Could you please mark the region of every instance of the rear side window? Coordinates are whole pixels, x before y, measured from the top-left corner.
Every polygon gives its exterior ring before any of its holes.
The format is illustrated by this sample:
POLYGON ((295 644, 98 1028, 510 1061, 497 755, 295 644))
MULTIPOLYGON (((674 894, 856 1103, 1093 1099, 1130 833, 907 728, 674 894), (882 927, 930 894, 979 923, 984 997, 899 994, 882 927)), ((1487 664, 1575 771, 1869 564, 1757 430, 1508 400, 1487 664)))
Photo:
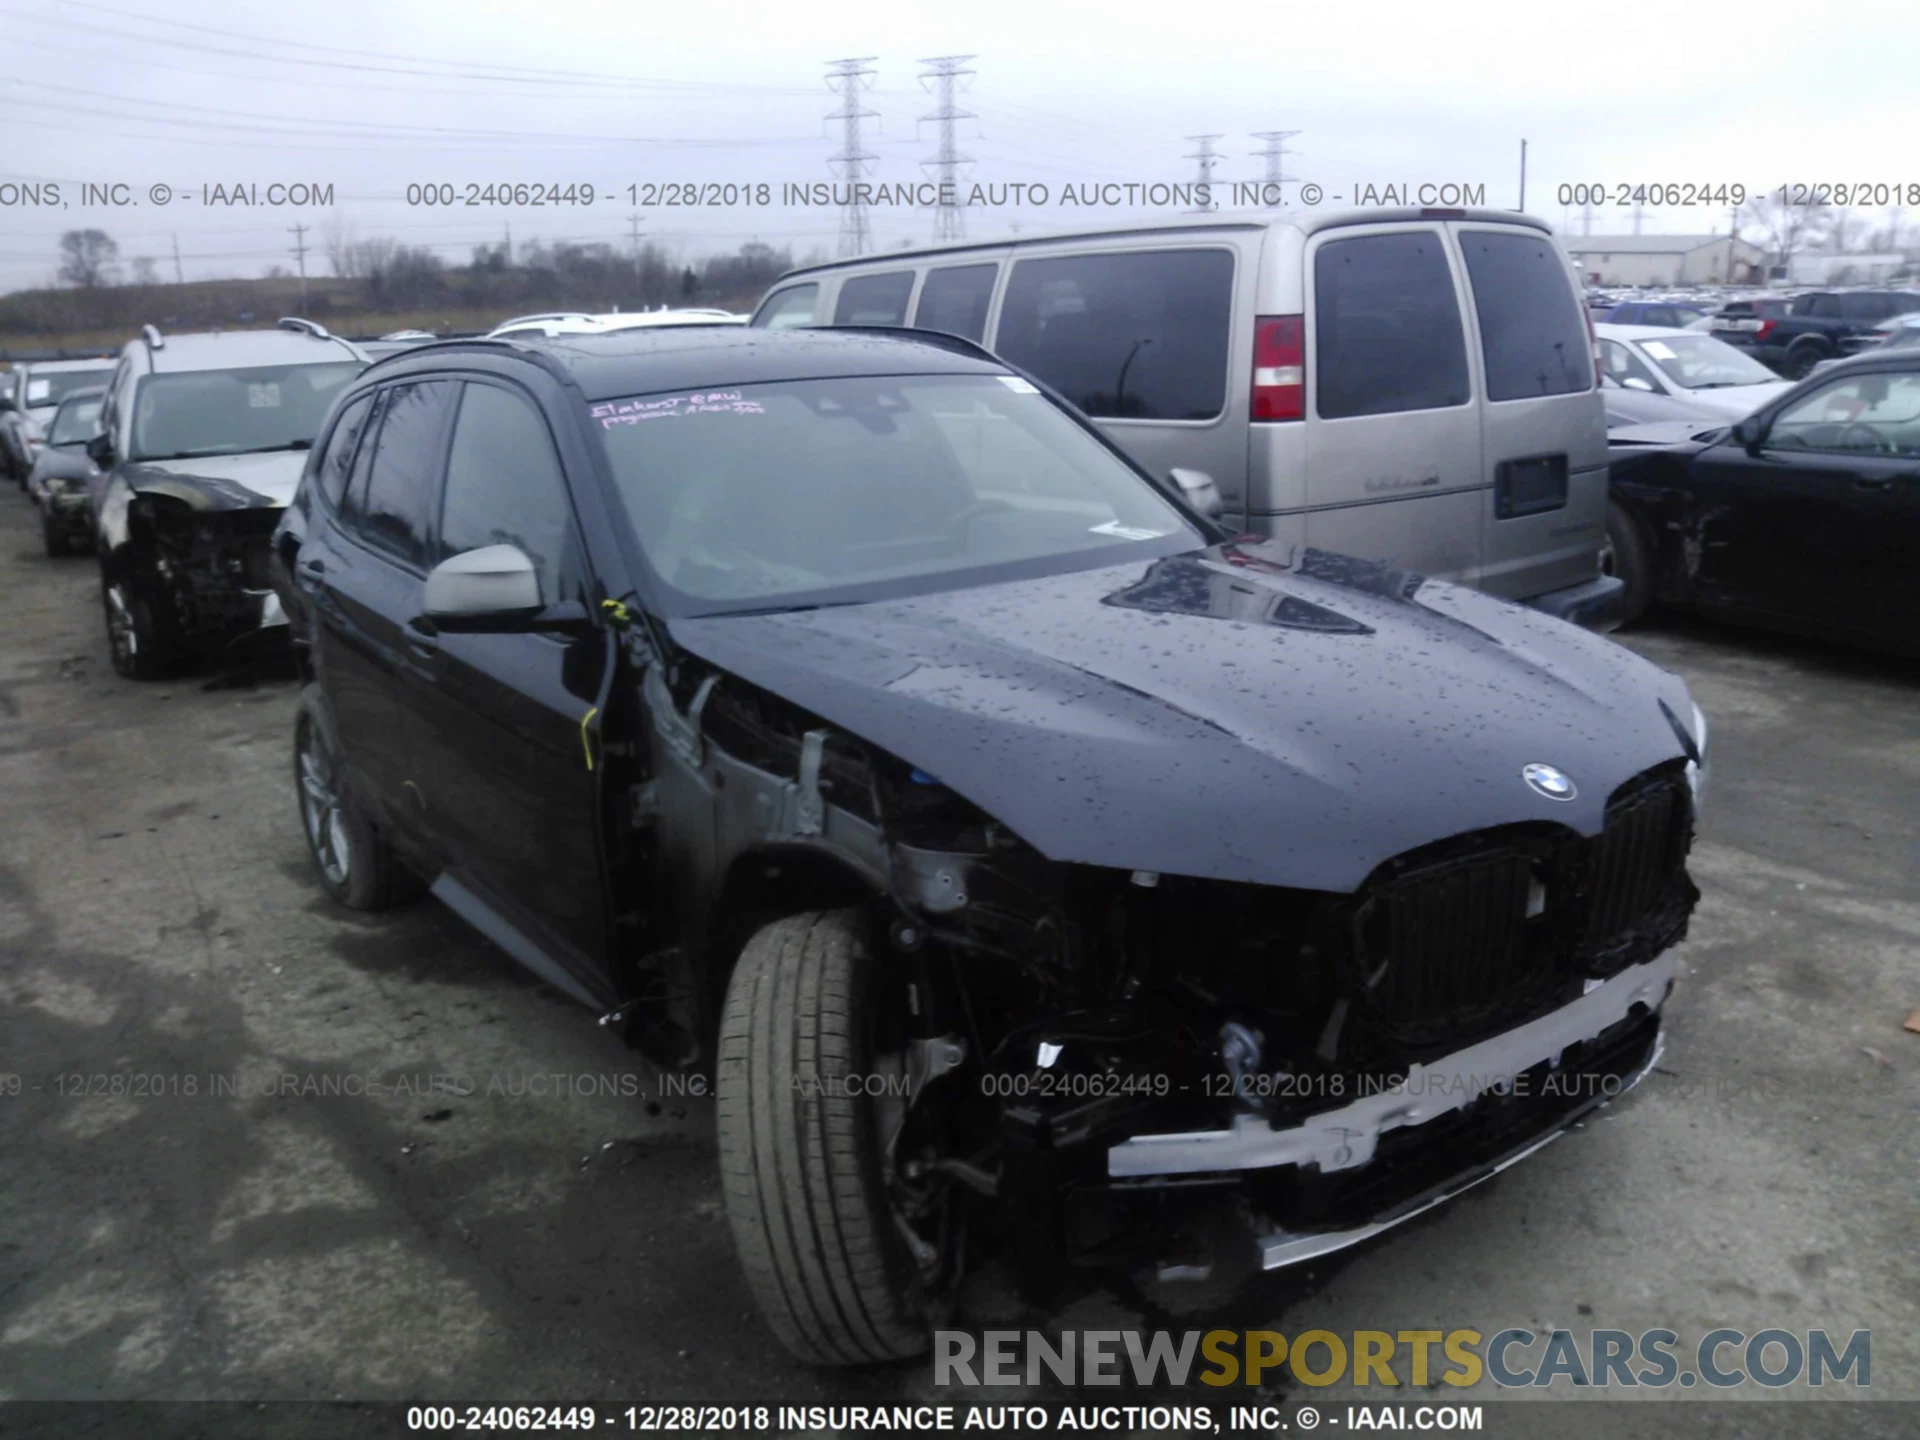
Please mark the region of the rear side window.
POLYGON ((1317 413, 1325 419, 1459 406, 1470 398, 1464 335, 1451 271, 1437 231, 1360 237, 1323 244, 1315 258, 1315 313, 1317 413))
POLYGON ((1593 388, 1592 348, 1575 300, 1569 272, 1558 251, 1545 236, 1469 230, 1459 234, 1475 302, 1486 369, 1488 399, 1498 401, 1575 393, 1593 388))
POLYGON ((1886 318, 1893 313, 1889 297, 1867 294, 1852 294, 1839 297, 1842 317, 1849 320, 1872 323, 1886 318))
POLYGON ((1225 403, 1234 260, 1230 251, 1211 249, 1102 254, 1020 261, 1012 268, 994 346, 1009 362, 1035 372, 1091 417, 1159 420, 1206 420, 1220 415, 1225 403))
POLYGON ((922 286, 915 314, 915 323, 918 328, 934 330, 978 342, 984 337, 988 308, 998 269, 994 263, 940 268, 929 272, 922 286))
POLYGON ((814 283, 795 286, 776 292, 763 302, 750 323, 756 327, 774 329, 792 328, 812 325, 818 290, 814 283))
POLYGON ((374 395, 370 393, 351 402, 333 428, 326 451, 317 468, 317 482, 321 493, 330 507, 338 507, 346 491, 359 441, 373 410, 374 395))
POLYGON ((465 387, 450 446, 439 537, 438 559, 499 543, 516 546, 535 563, 543 600, 550 603, 559 597, 561 566, 567 538, 569 510, 562 471, 547 425, 529 400, 497 386, 469 382, 465 387))
POLYGON ((1820 318, 1839 318, 1840 312, 1839 297, 1828 294, 1820 294, 1795 300, 1793 314, 1820 318))
POLYGON ((356 529, 366 538, 422 569, 427 563, 427 534, 436 496, 446 413, 457 387, 452 381, 428 381, 394 386, 386 392, 381 422, 371 449, 371 465, 356 468, 356 481, 349 493, 349 510, 356 529))
POLYGON ((907 270, 850 278, 843 283, 836 302, 832 323, 837 326, 904 326, 915 272, 907 270))

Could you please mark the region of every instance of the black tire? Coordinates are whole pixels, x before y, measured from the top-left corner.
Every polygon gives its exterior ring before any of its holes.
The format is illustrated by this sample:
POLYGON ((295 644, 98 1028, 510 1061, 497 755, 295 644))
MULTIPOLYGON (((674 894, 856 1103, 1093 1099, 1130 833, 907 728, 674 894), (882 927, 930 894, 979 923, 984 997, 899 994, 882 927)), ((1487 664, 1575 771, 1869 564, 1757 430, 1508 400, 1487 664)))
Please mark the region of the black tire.
POLYGON ((49 557, 60 558, 72 554, 73 550, 67 532, 57 523, 53 511, 49 508, 41 511, 41 525, 45 552, 49 557))
POLYGON ((1797 381, 1806 378, 1820 361, 1829 358, 1829 354, 1823 347, 1816 345, 1802 345, 1789 350, 1784 362, 1786 377, 1797 381))
POLYGON ((112 664, 117 673, 127 678, 142 681, 158 680, 170 674, 181 662, 185 652, 168 613, 155 603, 152 593, 124 567, 102 568, 102 603, 112 664))
POLYGON ((1617 501, 1608 501, 1607 544, 1602 557, 1602 571, 1623 581, 1624 590, 1620 625, 1627 626, 1642 618, 1651 604, 1653 584, 1651 549, 1640 523, 1617 501))
POLYGON ((877 975, 860 911, 800 914, 767 924, 746 944, 732 977, 721 1022, 716 1081, 719 1156, 727 1211, 743 1269, 767 1324, 790 1353, 808 1363, 844 1365, 892 1361, 919 1355, 930 1345, 931 1309, 887 1203, 872 1099, 833 1081, 869 1073, 877 975))
POLYGON ((425 883, 401 862, 370 821, 346 785, 343 758, 319 685, 309 685, 302 695, 295 722, 293 769, 302 829, 321 884, 332 899, 353 910, 376 911, 391 908, 416 897, 425 883))

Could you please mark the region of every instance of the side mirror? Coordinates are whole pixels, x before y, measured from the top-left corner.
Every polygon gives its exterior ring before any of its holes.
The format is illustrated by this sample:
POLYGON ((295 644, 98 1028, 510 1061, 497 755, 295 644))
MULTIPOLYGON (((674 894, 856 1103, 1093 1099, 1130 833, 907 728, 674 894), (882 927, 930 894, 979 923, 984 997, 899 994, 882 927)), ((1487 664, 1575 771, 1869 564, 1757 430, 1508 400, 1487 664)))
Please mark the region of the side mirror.
POLYGON ((1185 468, 1174 468, 1168 473, 1191 507, 1208 518, 1219 519, 1224 513, 1224 502, 1212 478, 1204 472, 1185 468))
POLYGON ((1652 383, 1643 378, 1636 376, 1630 376, 1622 382, 1623 387, 1653 394, 1655 388, 1652 383))
POLYGON ((89 459, 97 466, 103 470, 110 468, 114 462, 114 450, 111 436, 104 431, 93 436, 86 442, 85 451, 89 459))
POLYGON ((1735 424, 1732 432, 1735 439, 1750 453, 1757 453, 1764 441, 1766 433, 1766 425, 1756 417, 1748 417, 1735 424))
POLYGON ((509 631, 523 629, 542 608, 538 577, 532 560, 515 546, 497 544, 452 556, 438 565, 426 577, 424 614, 437 628, 452 631, 509 631))

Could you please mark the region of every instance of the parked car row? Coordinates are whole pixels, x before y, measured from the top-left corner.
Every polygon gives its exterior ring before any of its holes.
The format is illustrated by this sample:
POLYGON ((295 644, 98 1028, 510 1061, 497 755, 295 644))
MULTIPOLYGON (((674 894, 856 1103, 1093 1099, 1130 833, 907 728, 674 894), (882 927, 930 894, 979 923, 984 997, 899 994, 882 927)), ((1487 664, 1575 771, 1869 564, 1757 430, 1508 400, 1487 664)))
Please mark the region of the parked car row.
POLYGON ((137 677, 260 638, 287 640, 304 682, 292 738, 292 794, 321 887, 354 910, 431 894, 660 1062, 711 1077, 726 1209, 747 1280, 773 1333, 803 1359, 845 1365, 920 1354, 963 1280, 971 1227, 996 1226, 1035 1291, 1071 1268, 1184 1258, 1210 1229, 1194 1212, 1225 1198, 1259 1265, 1291 1266, 1365 1240, 1505 1169, 1649 1071, 1697 891, 1686 865, 1709 768, 1708 724, 1682 681, 1565 616, 1602 620, 1629 583, 1598 573, 1607 507, 1606 400, 1570 266, 1546 228, 1505 212, 1371 212, 1238 225, 1207 217, 1139 231, 873 258, 786 276, 754 319, 619 327, 527 316, 499 337, 412 343, 377 360, 307 321, 229 336, 142 334, 107 380, 88 453, 108 631, 118 669, 137 677))

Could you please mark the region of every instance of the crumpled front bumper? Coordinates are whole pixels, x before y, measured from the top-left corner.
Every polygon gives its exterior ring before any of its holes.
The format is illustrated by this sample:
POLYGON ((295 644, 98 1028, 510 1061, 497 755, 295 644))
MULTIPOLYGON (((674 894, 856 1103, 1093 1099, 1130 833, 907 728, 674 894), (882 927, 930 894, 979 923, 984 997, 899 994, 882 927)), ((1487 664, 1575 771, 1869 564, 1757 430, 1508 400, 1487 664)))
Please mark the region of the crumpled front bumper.
POLYGON ((1296 1177, 1321 1191, 1309 1222, 1267 1224, 1256 1235, 1265 1269, 1295 1264, 1362 1242, 1483 1181, 1557 1138, 1581 1116, 1632 1088, 1656 1062, 1661 1048, 1658 1015, 1675 979, 1676 961, 1671 950, 1592 986, 1569 1005, 1425 1065, 1414 1065, 1402 1081, 1278 1130, 1259 1114, 1243 1113, 1224 1129, 1133 1136, 1107 1150, 1107 1174, 1120 1186, 1179 1177, 1241 1177, 1283 1183, 1296 1177), (1590 1050, 1579 1083, 1556 1082, 1564 1055, 1575 1049, 1590 1050))

